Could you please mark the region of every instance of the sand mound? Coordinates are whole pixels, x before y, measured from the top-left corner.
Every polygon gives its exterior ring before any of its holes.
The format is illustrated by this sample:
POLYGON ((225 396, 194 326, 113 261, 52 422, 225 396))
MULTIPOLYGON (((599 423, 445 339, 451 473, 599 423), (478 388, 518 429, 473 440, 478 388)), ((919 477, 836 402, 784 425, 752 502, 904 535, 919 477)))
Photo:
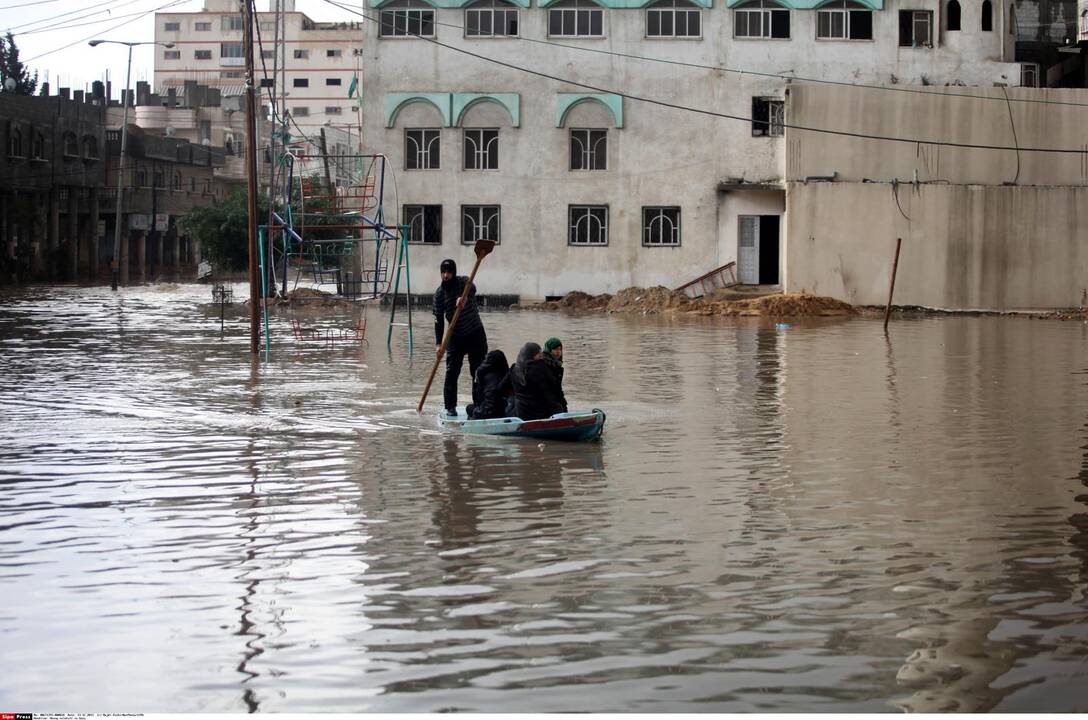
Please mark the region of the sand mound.
POLYGON ((652 314, 670 312, 704 315, 737 316, 800 317, 840 316, 858 314, 853 306, 835 299, 803 293, 779 293, 745 300, 731 300, 715 297, 692 299, 683 294, 661 286, 647 288, 631 287, 610 295, 593 296, 583 292, 571 292, 559 300, 527 306, 532 309, 604 311, 611 313, 633 313, 652 314))
POLYGON ((646 288, 632 287, 617 292, 607 303, 606 310, 611 313, 618 312, 638 312, 649 314, 678 309, 687 299, 684 295, 675 292, 663 286, 646 288))
POLYGON ((352 306, 351 301, 332 293, 309 287, 300 287, 288 292, 286 298, 279 299, 276 304, 294 306, 298 305, 341 306, 352 306))

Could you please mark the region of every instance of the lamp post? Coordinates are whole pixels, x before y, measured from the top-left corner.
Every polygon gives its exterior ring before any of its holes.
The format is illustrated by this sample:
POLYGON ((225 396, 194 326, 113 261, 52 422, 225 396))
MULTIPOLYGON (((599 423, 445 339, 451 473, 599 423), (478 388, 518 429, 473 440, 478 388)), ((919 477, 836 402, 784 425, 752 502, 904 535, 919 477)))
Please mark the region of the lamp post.
POLYGON ((125 88, 122 98, 123 114, 120 156, 118 168, 117 193, 115 208, 115 231, 113 255, 111 263, 111 287, 115 292, 118 288, 118 278, 120 266, 121 244, 121 229, 123 185, 127 145, 127 132, 128 98, 131 72, 132 48, 139 45, 160 45, 166 48, 174 48, 174 43, 154 41, 130 42, 111 40, 94 39, 87 43, 92 47, 107 43, 124 45, 128 47, 128 53, 125 88))

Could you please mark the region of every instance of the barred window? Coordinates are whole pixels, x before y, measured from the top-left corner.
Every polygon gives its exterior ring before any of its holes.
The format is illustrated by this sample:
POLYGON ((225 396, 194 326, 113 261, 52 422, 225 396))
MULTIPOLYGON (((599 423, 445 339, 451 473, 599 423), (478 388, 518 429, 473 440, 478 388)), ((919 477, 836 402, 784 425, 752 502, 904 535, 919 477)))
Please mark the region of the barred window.
POLYGON ((176 32, 180 31, 180 22, 164 22, 164 32, 176 32))
POLYGON ((681 240, 681 207, 669 206, 663 207, 642 207, 643 246, 649 247, 670 246, 680 246, 681 240))
POLYGON ((203 32, 211 30, 211 22, 195 22, 195 31, 203 32))
POLYGON ((405 130, 405 166, 407 170, 438 169, 440 165, 440 129, 409 128, 405 130))
POLYGON ((211 50, 194 50, 194 59, 199 60, 211 60, 212 56, 211 50))
POLYGON ((858 3, 847 0, 836 0, 821 7, 817 11, 817 39, 834 40, 872 40, 872 10, 858 3))
POLYGON ((224 16, 222 19, 222 31, 241 31, 244 27, 243 19, 241 15, 237 15, 235 16, 224 16))
POLYGON ((570 170, 607 170, 607 130, 601 129, 571 129, 570 134, 570 170))
POLYGON ((569 210, 569 221, 568 244, 574 246, 606 246, 608 242, 608 206, 584 206, 570 205, 569 210))
POLYGON ((434 37, 435 31, 435 9, 413 0, 401 3, 397 6, 388 6, 380 11, 379 37, 434 37))
POLYGON ((752 136, 761 136, 780 137, 784 135, 784 101, 772 98, 754 97, 752 101, 752 136))
POLYGON ((498 129, 465 129, 464 134, 464 170, 493 170, 498 169, 498 143, 499 133, 498 129))
POLYGON ((465 36, 470 37, 516 37, 519 33, 519 13, 516 7, 500 0, 481 0, 466 8, 465 13, 465 36))
POLYGON ((686 0, 660 0, 650 5, 646 12, 646 34, 647 38, 691 37, 696 38, 701 36, 701 9, 686 0))
POLYGON ((548 35, 552 37, 603 37, 603 11, 600 6, 586 0, 563 0, 563 2, 557 3, 548 9, 548 35))
POLYGON ((441 244, 442 205, 405 204, 403 214, 403 223, 409 227, 408 243, 437 245, 441 244))
POLYGON ((473 245, 477 240, 488 239, 500 243, 500 205, 463 205, 462 210, 462 244, 473 245))
POLYGON ((736 7, 733 14, 734 20, 734 38, 755 38, 790 39, 790 10, 771 0, 753 0, 736 7))

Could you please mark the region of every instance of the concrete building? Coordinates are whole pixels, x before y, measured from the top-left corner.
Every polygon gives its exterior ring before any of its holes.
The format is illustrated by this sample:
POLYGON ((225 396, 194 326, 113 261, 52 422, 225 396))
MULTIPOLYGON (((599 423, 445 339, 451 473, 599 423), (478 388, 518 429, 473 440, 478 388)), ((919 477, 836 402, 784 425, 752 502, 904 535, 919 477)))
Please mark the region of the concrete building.
MULTIPOLYGON (((461 2, 457 0, 370 0, 377 21, 363 24, 364 146, 388 154, 397 173, 401 220, 413 227, 413 266, 429 268, 448 255, 470 265, 474 239, 490 236, 501 244, 488 260, 487 291, 540 299, 574 290, 606 292, 633 285, 677 285, 736 260, 742 283, 780 284, 786 204, 786 140, 783 123, 790 77, 890 86, 1019 85, 1022 67, 1013 62, 1012 3, 1007 0, 865 0, 861 2, 664 0, 657 2, 566 0, 461 2), (465 52, 443 47, 413 35, 424 35, 465 52)), ((836 114, 825 122, 832 130, 844 120, 836 114)))
POLYGON ((1081 49, 1077 44, 1077 2, 1073 0, 1023 0, 1015 6, 1016 60, 1022 64, 1022 86, 1035 87, 1086 87, 1085 78, 1084 56, 1081 49))
POLYGON ((985 146, 974 148, 882 141, 787 130, 787 158, 785 288, 791 291, 807 291, 867 306, 886 302, 896 237, 904 241, 895 284, 895 304, 954 309, 1033 309, 1078 307, 1088 304, 1088 146, 1084 145, 1088 91, 1073 89, 972 89, 973 98, 952 96, 962 88, 937 88, 927 95, 799 84, 790 88, 789 125, 821 128, 837 118, 841 130, 862 135, 885 134, 985 146), (834 181, 812 181, 817 175, 834 181))
MULTIPOLYGON (((343 22, 317 22, 294 10, 294 0, 282 0, 285 26, 279 30, 279 40, 276 44, 276 13, 270 11, 257 13, 258 28, 254 38, 259 54, 255 61, 256 73, 266 88, 275 80, 279 98, 286 98, 286 107, 297 126, 310 135, 326 124, 353 124, 355 109, 347 96, 357 67, 360 36, 359 23, 343 22), (273 80, 273 65, 277 65, 283 74, 273 80), (274 54, 278 47, 282 51, 278 60, 274 54)), ((204 8, 196 12, 160 12, 155 15, 155 41, 175 43, 173 48, 156 48, 153 84, 160 95, 166 96, 171 87, 180 93, 188 80, 218 89, 225 100, 242 95, 244 87, 243 19, 236 0, 205 0, 204 8)))
MULTIPOLYGON (((132 280, 143 282, 191 269, 199 259, 199 248, 178 228, 178 220, 191 208, 220 202, 228 187, 217 178, 216 171, 224 166, 224 148, 192 143, 188 140, 158 135, 134 125, 129 125, 124 184, 126 189, 122 209, 122 239, 119 272, 122 284, 132 280)), ((100 206, 108 240, 108 256, 112 256, 116 205, 116 185, 121 139, 121 129, 111 129, 106 132, 108 151, 107 177, 111 180, 104 192, 100 206)))
POLYGON ((3 134, 3 151, 0 156, 0 276, 5 280, 73 280, 84 277, 95 277, 106 268, 99 263, 99 240, 103 232, 97 220, 105 178, 103 113, 104 90, 98 82, 92 96, 62 87, 57 96, 50 96, 47 82, 40 96, 24 96, 0 91, 0 130, 3 134))

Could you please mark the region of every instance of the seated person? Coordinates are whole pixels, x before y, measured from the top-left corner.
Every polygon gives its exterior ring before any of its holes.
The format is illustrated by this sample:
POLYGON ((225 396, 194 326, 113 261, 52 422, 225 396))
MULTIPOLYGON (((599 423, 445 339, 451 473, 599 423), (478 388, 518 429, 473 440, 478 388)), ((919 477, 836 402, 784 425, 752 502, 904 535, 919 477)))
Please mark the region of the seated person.
POLYGON ((514 415, 523 420, 543 419, 565 411, 559 399, 561 394, 556 374, 546 366, 540 346, 536 343, 530 342, 524 345, 509 376, 513 392, 513 405, 514 415))
POLYGON ((563 350, 563 346, 561 340, 555 337, 551 337, 545 343, 543 357, 546 366, 556 375, 558 394, 558 399, 562 407, 562 412, 567 412, 568 407, 562 387, 564 372, 562 360, 563 350))
POLYGON ((473 385, 473 403, 465 409, 470 419, 476 420, 506 417, 507 396, 511 393, 508 377, 509 367, 505 354, 500 350, 494 350, 489 352, 477 370, 473 385))

